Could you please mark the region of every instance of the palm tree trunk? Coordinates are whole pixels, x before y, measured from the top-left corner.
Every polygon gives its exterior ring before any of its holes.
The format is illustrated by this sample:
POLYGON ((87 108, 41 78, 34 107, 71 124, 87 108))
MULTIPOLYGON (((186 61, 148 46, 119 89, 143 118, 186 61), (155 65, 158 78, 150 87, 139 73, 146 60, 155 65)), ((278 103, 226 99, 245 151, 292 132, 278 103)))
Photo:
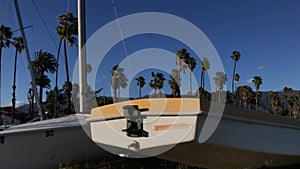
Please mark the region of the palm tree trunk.
MULTIPOLYGON (((2 65, 1 67, 2 63, 2 47, 0 47, 0 107, 1 105, 1 97, 2 99, 1 90, 1 85, 2 83, 1 84, 2 80, 2 75, 1 77, 2 69, 2 65)), ((2 39, 0 43, 2 44, 2 39)))
POLYGON ((202 69, 200 79, 200 87, 203 88, 203 74, 204 74, 202 69))
POLYGON ((67 84, 66 88, 66 92, 67 106, 67 114, 68 114, 72 113, 70 112, 71 110, 71 93, 70 88, 69 73, 68 66, 67 51, 66 47, 67 43, 66 45, 66 40, 64 40, 64 56, 65 62, 66 78, 67 84))
POLYGON ((236 69, 236 61, 234 61, 234 66, 232 80, 232 92, 234 96, 234 81, 236 69))
POLYGON ((43 103, 42 104, 43 96, 43 87, 40 86, 39 91, 40 89, 39 93, 40 91, 40 96, 39 100, 40 98, 40 102, 42 110, 43 110, 43 105, 42 107, 43 103))
POLYGON ((199 97, 201 100, 202 97, 202 93, 203 95, 202 91, 204 91, 203 87, 203 83, 204 79, 203 81, 204 77, 203 74, 204 76, 204 72, 205 71, 201 70, 200 81, 200 87, 201 91, 200 89, 198 93, 199 93, 199 97))
POLYGON ((202 83, 203 93, 205 90, 205 80, 204 71, 203 74, 202 79, 202 83))
POLYGON ((11 124, 14 124, 14 116, 15 112, 16 98, 15 94, 16 88, 16 75, 17 59, 17 52, 18 52, 16 49, 14 61, 14 66, 13 79, 13 83, 12 90, 13 88, 12 99, 12 109, 11 120, 11 124))
POLYGON ((59 58, 61 46, 63 38, 60 38, 60 40, 58 50, 56 63, 57 63, 56 71, 55 86, 54 90, 55 94, 54 92, 55 95, 54 98, 55 96, 54 101, 54 117, 57 117, 57 103, 58 87, 58 70, 59 58))
POLYGON ((283 108, 283 112, 287 111, 286 110, 285 106, 286 100, 286 95, 284 93, 283 98, 283 103, 282 104, 283 108))
POLYGON ((139 98, 141 98, 141 86, 139 86, 139 98))
POLYGON ((257 89, 256 92, 256 110, 258 110, 258 98, 257 89))
POLYGON ((177 81, 179 89, 178 92, 178 97, 182 96, 181 95, 181 90, 180 92, 181 88, 180 75, 180 69, 178 65, 178 80, 177 81))
POLYGON ((190 94, 192 97, 192 71, 190 69, 190 94))
POLYGON ((114 88, 113 91, 114 89, 114 95, 113 102, 116 103, 117 91, 118 90, 114 88))

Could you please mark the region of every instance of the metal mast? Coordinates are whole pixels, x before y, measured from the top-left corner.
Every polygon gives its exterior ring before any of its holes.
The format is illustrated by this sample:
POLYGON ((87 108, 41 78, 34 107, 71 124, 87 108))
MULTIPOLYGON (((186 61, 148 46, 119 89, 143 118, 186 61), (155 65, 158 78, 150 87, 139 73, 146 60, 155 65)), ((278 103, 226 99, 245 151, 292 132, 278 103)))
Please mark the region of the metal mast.
POLYGON ((79 62, 79 89, 80 97, 79 95, 80 105, 80 113, 89 113, 87 109, 86 102, 85 104, 86 98, 87 79, 86 62, 86 48, 84 48, 84 46, 86 42, 86 27, 85 8, 85 0, 78 0, 78 40, 79 44, 78 48, 79 62))
POLYGON ((15 7, 18 20, 19 25, 21 32, 22 37, 23 37, 25 48, 28 64, 28 68, 30 72, 32 82, 31 83, 33 92, 36 99, 37 106, 39 115, 40 116, 40 120, 43 120, 41 105, 38 98, 39 98, 39 96, 36 90, 36 85, 34 73, 32 67, 31 58, 30 60, 30 55, 28 47, 26 38, 24 29, 23 24, 19 7, 18 1, 16 0, 14 0, 15 7))

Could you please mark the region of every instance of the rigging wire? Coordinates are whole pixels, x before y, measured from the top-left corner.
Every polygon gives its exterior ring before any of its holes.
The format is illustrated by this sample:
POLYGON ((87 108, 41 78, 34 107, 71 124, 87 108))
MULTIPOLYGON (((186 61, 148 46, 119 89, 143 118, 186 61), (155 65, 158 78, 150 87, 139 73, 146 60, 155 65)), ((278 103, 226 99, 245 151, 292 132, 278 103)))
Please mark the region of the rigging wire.
POLYGON ((71 0, 68 0, 67 5, 67 10, 66 8, 67 13, 69 13, 70 1, 71 0))
POLYGON ((58 47, 55 40, 54 39, 47 25, 45 20, 42 15, 35 2, 33 1, 35 0, 32 0, 32 2, 38 14, 38 15, 42 21, 42 22, 48 33, 50 37, 52 42, 57 50, 58 50, 58 47))
MULTIPOLYGON (((112 4, 114 11, 114 12, 116 19, 119 31, 121 38, 122 43, 124 52, 125 54, 125 58, 127 58, 128 54, 128 53, 124 37, 121 27, 118 14, 117 12, 115 0, 112 0, 112 4)), ((129 71, 133 70, 131 68, 131 62, 130 64, 129 60, 127 60, 128 66, 130 70, 129 71)), ((138 96, 138 90, 139 89, 135 88, 136 89, 135 91, 138 96)), ((129 95, 128 97, 130 97, 130 92, 129 95)))
POLYGON ((124 38, 121 28, 118 15, 117 12, 115 2, 115 0, 112 0, 112 4, 114 11, 115 16, 116 18, 118 27, 122 42, 123 46, 124 54, 125 52, 125 57, 129 56, 128 55, 128 54, 124 38))
MULTIPOLYGON (((42 21, 43 24, 46 29, 48 34, 49 34, 50 38, 56 49, 57 50, 58 50, 58 46, 52 34, 51 33, 50 29, 49 29, 45 20, 39 9, 36 4, 34 0, 32 0, 32 2, 39 16, 42 21)), ((70 5, 69 0, 68 1, 66 9, 68 13, 69 11, 69 9, 70 5)), ((61 57, 64 64, 65 60, 62 54, 63 53, 60 53, 60 57, 61 57)), ((72 75, 72 72, 69 71, 69 75, 73 76, 72 75)), ((75 46, 78 47, 78 45, 75 41, 75 46)))
POLYGON ((8 7, 10 0, 7 0, 1 11, 0 18, 0 20, 4 20, 1 18, 4 18, 4 15, 6 10, 4 9, 8 9, 8 7))

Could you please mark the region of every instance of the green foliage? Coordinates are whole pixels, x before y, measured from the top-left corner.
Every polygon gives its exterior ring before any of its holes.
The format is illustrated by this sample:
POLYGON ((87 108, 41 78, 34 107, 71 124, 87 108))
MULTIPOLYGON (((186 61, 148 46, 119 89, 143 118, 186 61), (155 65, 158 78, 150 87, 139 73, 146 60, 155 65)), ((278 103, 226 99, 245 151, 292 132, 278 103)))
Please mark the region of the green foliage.
POLYGON ((237 100, 241 100, 242 102, 242 106, 246 108, 247 108, 250 103, 253 103, 254 95, 254 93, 251 87, 244 85, 245 86, 240 86, 237 88, 235 97, 237 100))
POLYGON ((13 32, 12 32, 10 27, 6 27, 5 25, 1 25, 0 28, 0 46, 1 50, 3 48, 7 48, 9 47, 11 43, 11 39, 13 34, 13 32))
POLYGON ((259 76, 254 76, 253 81, 252 79, 252 83, 254 83, 256 90, 259 90, 260 88, 261 83, 262 85, 262 78, 259 76))
POLYGON ((277 92, 270 91, 269 93, 270 101, 270 105, 271 109, 270 111, 275 114, 276 114, 280 113, 278 112, 278 108, 280 107, 280 99, 277 92))
POLYGON ((236 62, 239 61, 241 56, 239 51, 233 51, 231 57, 232 60, 236 62))
POLYGON ((234 79, 237 83, 238 82, 240 78, 240 75, 239 74, 235 74, 234 79))
POLYGON ((178 79, 178 70, 174 69, 173 68, 173 73, 171 74, 169 74, 170 80, 168 80, 169 85, 172 91, 173 98, 174 97, 179 97, 179 93, 180 91, 178 83, 176 79, 178 79))
POLYGON ((218 91, 223 91, 223 88, 227 81, 227 78, 225 73, 223 72, 216 72, 216 76, 214 77, 214 81, 218 91))
POLYGON ((71 13, 66 13, 60 15, 58 20, 59 24, 56 28, 56 33, 63 39, 71 46, 76 42, 76 38, 73 36, 78 34, 78 18, 73 16, 73 14, 71 13))
POLYGON ((126 88, 128 84, 127 85, 128 80, 125 74, 124 73, 124 69, 120 67, 118 66, 120 65, 116 65, 112 67, 112 70, 110 70, 112 78, 111 81, 111 86, 114 91, 114 102, 116 102, 117 98, 121 96, 119 96, 120 94, 120 88, 126 88), (118 97, 117 96, 117 91, 119 92, 118 97))
POLYGON ((67 164, 69 163, 59 165, 59 169, 99 169, 144 169, 173 169, 202 169, 198 167, 189 166, 185 164, 178 163, 165 160, 161 160, 156 158, 147 158, 139 159, 123 158, 115 157, 117 158, 103 160, 101 161, 84 162, 76 164, 67 164))
POLYGON ((54 109, 55 99, 55 91, 56 89, 52 90, 51 90, 47 92, 46 93, 46 110, 48 113, 50 117, 57 116, 55 117, 60 117, 65 115, 64 110, 64 109, 66 102, 66 96, 63 89, 58 89, 56 98, 57 100, 57 108, 56 113, 54 109))
POLYGON ((161 89, 164 87, 164 81, 166 80, 163 74, 159 72, 156 73, 152 72, 151 74, 153 79, 149 82, 149 86, 154 89, 154 95, 153 93, 152 97, 161 97, 162 95, 161 89))
POLYGON ((162 73, 158 72, 155 74, 153 71, 152 74, 153 79, 150 81, 149 86, 154 89, 159 89, 159 90, 163 88, 164 84, 165 77, 164 76, 162 73))

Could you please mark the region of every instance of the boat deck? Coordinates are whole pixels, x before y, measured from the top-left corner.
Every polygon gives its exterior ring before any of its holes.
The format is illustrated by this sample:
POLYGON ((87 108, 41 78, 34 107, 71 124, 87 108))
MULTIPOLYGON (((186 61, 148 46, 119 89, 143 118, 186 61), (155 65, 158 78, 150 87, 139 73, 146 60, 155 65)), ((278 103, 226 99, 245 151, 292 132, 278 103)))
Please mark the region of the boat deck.
POLYGON ((123 107, 127 105, 138 105, 139 110, 140 109, 144 109, 148 112, 155 113, 158 115, 177 115, 192 112, 200 112, 200 102, 198 98, 170 98, 156 99, 153 98, 149 99, 142 99, 125 101, 99 107, 92 110, 91 114, 91 118, 106 118, 119 117, 123 117, 123 107))
POLYGON ((10 127, 0 132, 0 135, 5 135, 21 133, 28 132, 34 132, 44 130, 53 129, 74 128, 81 127, 81 125, 87 125, 86 121, 85 119, 89 117, 89 115, 81 114, 74 114, 76 115, 71 115, 59 118, 41 121, 29 123, 13 126, 10 127))
MULTIPOLYGON (((206 115, 210 112, 210 106, 224 106, 224 104, 212 103, 207 101, 203 101, 200 110, 200 100, 197 98, 147 98, 145 99, 129 100, 99 107, 92 109, 91 113, 91 117, 88 121, 95 119, 103 119, 120 118, 124 117, 123 114, 123 107, 127 105, 138 105, 139 109, 149 109, 144 111, 146 114, 169 115, 183 115, 187 113, 196 112, 206 115)), ((281 116, 272 114, 268 112, 251 110, 243 108, 238 107, 233 105, 225 105, 224 112, 223 110, 222 118, 228 118, 243 121, 256 122, 269 124, 273 124, 300 129, 300 120, 281 116)))

